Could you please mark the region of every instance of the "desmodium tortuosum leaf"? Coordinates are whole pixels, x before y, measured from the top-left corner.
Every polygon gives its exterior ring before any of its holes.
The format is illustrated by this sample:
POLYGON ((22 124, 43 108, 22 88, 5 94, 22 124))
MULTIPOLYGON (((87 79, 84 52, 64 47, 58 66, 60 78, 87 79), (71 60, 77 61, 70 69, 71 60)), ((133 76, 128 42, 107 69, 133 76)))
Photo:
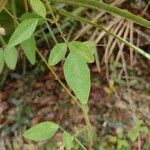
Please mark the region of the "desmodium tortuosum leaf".
POLYGON ((87 104, 89 96, 91 85, 90 76, 90 72, 88 67, 84 59, 79 56, 76 52, 73 51, 72 50, 66 59, 64 65, 64 72, 65 78, 68 84, 80 101, 81 103, 86 104, 87 104))
POLYGON ((30 0, 30 3, 33 10, 39 15, 44 18, 46 17, 46 9, 42 2, 39 0, 30 0))
POLYGON ((51 1, 56 1, 66 3, 82 6, 93 8, 99 10, 101 9, 113 14, 118 15, 133 22, 145 27, 150 28, 150 21, 147 20, 143 18, 138 16, 126 11, 121 9, 105 3, 94 0, 53 0, 51 1))
POLYGON ((76 51, 83 59, 84 57, 84 60, 88 63, 93 63, 94 61, 94 52, 92 46, 94 46, 89 44, 91 43, 86 43, 78 41, 74 41, 74 42, 69 43, 69 46, 70 50, 76 51))
POLYGON ((32 35, 32 37, 28 39, 22 43, 21 44, 22 47, 24 51, 25 55, 28 59, 32 65, 34 65, 36 61, 36 43, 34 38, 32 35))
POLYGON ((113 36, 113 37, 127 45, 128 47, 132 48, 132 49, 145 57, 150 60, 150 54, 144 51, 136 46, 120 37, 121 36, 116 35, 110 31, 107 30, 104 26, 97 24, 94 23, 89 20, 82 17, 71 14, 69 12, 58 9, 60 10, 58 10, 55 8, 53 9, 57 10, 57 12, 65 16, 68 16, 72 18, 81 22, 87 23, 105 32, 109 35, 113 36))
POLYGON ((89 47, 93 55, 95 53, 96 49, 96 44, 94 42, 90 41, 86 41, 82 43, 87 46, 88 46, 88 49, 89 47))
POLYGON ((6 64, 10 70, 11 69, 14 70, 16 66, 18 57, 18 52, 16 48, 15 47, 9 48, 6 47, 4 50, 4 57, 6 64))
POLYGON ((54 135, 57 131, 59 127, 58 125, 52 122, 48 121, 44 122, 43 122, 36 125, 32 127, 23 134, 24 138, 28 139, 29 140, 38 141, 42 141, 47 140, 54 136, 54 135))
POLYGON ((3 50, 4 49, 0 48, 0 74, 3 70, 4 64, 4 55, 3 50))
POLYGON ((20 23, 12 35, 9 41, 8 46, 9 47, 13 47, 21 43, 30 38, 35 30, 36 27, 38 22, 38 19, 26 19, 28 20, 24 20, 21 24, 20 23))
POLYGON ((74 137, 67 132, 65 131, 63 134, 63 143, 66 149, 67 150, 71 150, 73 146, 73 143, 74 137))
POLYGON ((48 64, 51 66, 53 66, 60 62, 65 56, 65 55, 67 51, 67 47, 66 43, 59 43, 55 45, 51 51, 50 54, 48 61, 48 64))
POLYGON ((27 19, 38 19, 39 20, 37 25, 41 25, 45 23, 45 18, 43 18, 33 11, 31 12, 27 12, 25 13, 19 18, 21 22, 27 19))

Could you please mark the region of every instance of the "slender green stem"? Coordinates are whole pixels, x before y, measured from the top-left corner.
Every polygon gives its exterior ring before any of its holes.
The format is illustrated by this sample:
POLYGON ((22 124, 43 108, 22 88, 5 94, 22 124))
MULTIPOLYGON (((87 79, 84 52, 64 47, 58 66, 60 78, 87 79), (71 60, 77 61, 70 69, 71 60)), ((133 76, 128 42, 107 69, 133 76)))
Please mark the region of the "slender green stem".
MULTIPOLYGON (((51 14, 55 24, 56 24, 57 27, 61 35, 61 36, 66 43, 67 44, 68 43, 62 31, 60 25, 59 27, 58 21, 54 14, 53 10, 49 1, 47 0, 45 0, 47 8, 48 8, 51 14)), ((51 22, 49 19, 47 20, 50 22, 51 22)))
POLYGON ((28 1, 26 0, 24 0, 24 7, 26 12, 28 12, 28 1))
MULTIPOLYGON (((73 136, 76 141, 83 149, 83 150, 87 150, 87 149, 78 139, 78 138, 73 135, 70 136, 73 136)), ((65 129, 59 126, 59 127, 63 132, 67 132, 65 129)))
POLYGON ((52 68, 49 66, 46 60, 38 49, 37 50, 38 54, 41 58, 45 64, 54 76, 55 78, 62 86, 71 97, 77 104, 83 111, 82 105, 78 102, 78 101, 72 94, 64 84, 59 78, 52 68))
POLYGON ((0 41, 3 47, 5 47, 6 44, 4 39, 0 34, 0 41))
POLYGON ((89 149, 92 149, 93 145, 93 135, 92 132, 93 134, 92 124, 91 126, 89 115, 88 113, 89 109, 88 111, 88 107, 86 104, 83 111, 86 123, 87 127, 88 138, 89 144, 89 149))
POLYGON ((26 58, 23 54, 23 58, 22 69, 22 75, 25 76, 26 75, 27 63, 26 58))
MULTIPOLYGON (((17 18, 17 12, 15 0, 11 0, 11 5, 12 13, 15 18, 17 18)), ((13 19, 14 24, 14 28, 16 28, 17 24, 18 23, 14 20, 16 19, 13 19)))
POLYGON ((18 18, 14 16, 13 17, 13 13, 12 15, 5 7, 4 10, 13 18, 11 19, 15 19, 14 20, 18 25, 18 20, 17 22, 18 18))
POLYGON ((47 21, 46 24, 46 25, 53 39, 56 44, 58 43, 57 39, 56 38, 49 25, 47 21))
POLYGON ((41 26, 41 31, 45 40, 48 47, 50 48, 49 42, 47 37, 45 33, 43 28, 41 26))

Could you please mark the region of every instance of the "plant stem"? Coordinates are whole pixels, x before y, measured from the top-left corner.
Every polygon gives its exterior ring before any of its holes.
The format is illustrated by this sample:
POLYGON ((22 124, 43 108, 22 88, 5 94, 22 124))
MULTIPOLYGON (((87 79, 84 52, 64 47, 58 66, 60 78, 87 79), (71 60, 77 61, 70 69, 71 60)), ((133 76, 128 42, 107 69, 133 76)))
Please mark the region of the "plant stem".
POLYGON ((13 17, 13 13, 12 15, 5 7, 4 9, 7 13, 7 15, 8 13, 13 20, 14 18, 14 21, 18 24, 19 24, 17 20, 18 20, 18 18, 14 16, 13 17))
MULTIPOLYGON (((16 4, 15 0, 11 0, 11 5, 12 13, 15 18, 17 18, 17 13, 16 4)), ((18 23, 14 20, 16 19, 13 20, 14 24, 14 28, 16 28, 17 24, 18 23)))
POLYGON ((37 50, 38 54, 41 58, 45 64, 54 76, 55 78, 62 86, 71 97, 77 104, 83 111, 82 105, 78 102, 78 101, 72 94, 64 84, 59 78, 52 68, 49 66, 46 60, 38 49, 37 50))
POLYGON ((0 41, 3 47, 5 47, 6 44, 4 39, 0 34, 0 41))
MULTIPOLYGON (((49 1, 47 0, 45 0, 47 8, 48 8, 51 14, 55 24, 56 24, 57 27, 61 35, 61 36, 66 43, 68 43, 62 31, 60 26, 59 25, 57 21, 58 21, 54 14, 53 10, 49 1)), ((49 18, 48 21, 50 21, 49 18)))
POLYGON ((89 145, 89 150, 91 150, 93 146, 93 131, 92 126, 90 122, 89 113, 88 115, 89 110, 88 109, 88 105, 85 105, 84 109, 83 110, 84 115, 86 124, 87 126, 87 130, 89 145))
POLYGON ((46 25, 53 39, 56 45, 58 42, 56 38, 49 25, 47 21, 46 20, 46 25))
MULTIPOLYGON (((87 149, 78 139, 78 138, 73 135, 70 136, 73 136, 76 141, 83 149, 83 150, 87 150, 87 149)), ((67 132, 65 129, 59 126, 59 127, 63 132, 67 132)))
POLYGON ((28 5, 28 1, 26 0, 24 0, 24 7, 26 12, 28 12, 28 8, 29 10, 28 5))

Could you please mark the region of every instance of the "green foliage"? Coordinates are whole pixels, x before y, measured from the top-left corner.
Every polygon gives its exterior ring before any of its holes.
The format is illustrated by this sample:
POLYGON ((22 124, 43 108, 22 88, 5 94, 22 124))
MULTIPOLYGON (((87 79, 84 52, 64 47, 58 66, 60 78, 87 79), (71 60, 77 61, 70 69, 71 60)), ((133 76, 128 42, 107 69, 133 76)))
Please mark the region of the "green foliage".
POLYGON ((84 43, 83 41, 83 43, 78 41, 74 41, 74 42, 69 43, 69 47, 71 51, 73 51, 77 52, 80 56, 80 57, 84 58, 87 63, 93 63, 94 61, 94 51, 96 50, 93 50, 93 44, 92 46, 93 42, 88 42, 88 41, 84 43))
POLYGON ((34 65, 36 62, 36 43, 34 38, 32 35, 32 37, 28 39, 22 43, 21 44, 22 47, 26 56, 32 65, 34 65))
POLYGON ((123 148, 127 148, 128 146, 128 142, 126 140, 122 139, 118 139, 117 142, 117 150, 121 150, 123 148))
POLYGON ((143 122, 140 120, 138 121, 137 121, 135 125, 131 131, 129 133, 129 137, 131 140, 132 141, 136 141, 137 139, 140 135, 140 133, 143 133, 141 132, 148 134, 149 132, 148 128, 145 126, 143 126, 143 122))
POLYGON ((44 18, 46 17, 46 10, 43 4, 40 0, 30 0, 30 4, 31 4, 33 10, 40 16, 44 18))
POLYGON ((116 144, 116 150, 120 150, 128 147, 128 142, 124 137, 122 133, 120 134, 122 135, 113 136, 109 136, 109 141, 113 143, 114 144, 116 144))
POLYGON ((66 43, 59 43, 55 45, 53 49, 52 49, 48 60, 48 64, 51 66, 53 66, 60 62, 65 56, 65 55, 67 51, 67 47, 66 43))
POLYGON ((43 122, 36 125, 31 128, 24 133, 23 136, 27 139, 37 141, 42 141, 47 140, 54 136, 54 135, 57 131, 59 127, 58 125, 52 122, 48 121, 44 122, 43 122))
POLYGON ((145 133, 145 135, 147 134, 148 136, 149 132, 149 131, 147 127, 143 125, 143 123, 140 119, 139 122, 138 120, 130 131, 125 130, 122 128, 118 128, 117 133, 117 135, 108 135, 104 136, 99 140, 101 141, 99 146, 99 150, 122 150, 131 149, 131 145, 137 140, 141 133, 145 133))
POLYGON ((45 18, 43 18, 33 11, 31 12, 27 12, 25 13, 19 18, 21 22, 22 22, 27 19, 38 19, 38 25, 43 25, 45 22, 45 18))
POLYGON ((4 56, 6 64, 8 67, 9 68, 13 70, 15 69, 17 63, 18 55, 17 49, 14 47, 10 48, 6 47, 4 50, 4 56))
POLYGON ((4 55, 3 50, 4 49, 0 48, 0 74, 2 72, 4 65, 4 55))
POLYGON ((36 27, 38 22, 38 19, 26 19, 28 20, 24 20, 21 24, 20 23, 12 35, 9 41, 8 46, 9 47, 13 47, 21 43, 30 38, 35 30, 36 27))
POLYGON ((72 146, 73 148, 73 143, 74 137, 69 134, 68 132, 64 132, 63 135, 63 141, 64 145, 66 148, 66 150, 71 150, 72 146))
POLYGON ((88 67, 86 63, 75 51, 71 51, 67 58, 66 58, 64 66, 64 72, 65 78, 68 84, 73 91, 79 99, 82 104, 87 104, 89 96, 91 85, 90 76, 90 72, 88 67))

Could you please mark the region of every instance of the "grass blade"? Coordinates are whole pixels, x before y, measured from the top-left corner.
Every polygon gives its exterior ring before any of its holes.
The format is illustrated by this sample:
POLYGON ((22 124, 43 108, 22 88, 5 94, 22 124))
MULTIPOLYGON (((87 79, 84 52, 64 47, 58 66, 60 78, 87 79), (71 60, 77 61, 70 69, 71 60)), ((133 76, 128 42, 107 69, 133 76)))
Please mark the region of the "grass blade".
POLYGON ((134 22, 135 23, 145 27, 150 28, 150 21, 147 20, 143 18, 138 16, 126 11, 121 9, 105 3, 96 1, 97 0, 54 0, 56 1, 64 3, 72 4, 80 6, 88 7, 98 10, 102 9, 103 10, 112 14, 118 15, 126 19, 134 22))
POLYGON ((114 34, 106 29, 101 25, 99 25, 90 21, 91 20, 86 19, 82 17, 77 16, 69 13, 69 12, 62 10, 58 9, 60 10, 54 9, 58 11, 57 12, 65 16, 70 16, 72 18, 81 22, 87 23, 97 28, 106 32, 107 34, 112 36, 120 41, 124 43, 129 47, 131 48, 145 57, 150 60, 150 54, 145 52, 141 49, 137 47, 129 42, 118 36, 114 34))

